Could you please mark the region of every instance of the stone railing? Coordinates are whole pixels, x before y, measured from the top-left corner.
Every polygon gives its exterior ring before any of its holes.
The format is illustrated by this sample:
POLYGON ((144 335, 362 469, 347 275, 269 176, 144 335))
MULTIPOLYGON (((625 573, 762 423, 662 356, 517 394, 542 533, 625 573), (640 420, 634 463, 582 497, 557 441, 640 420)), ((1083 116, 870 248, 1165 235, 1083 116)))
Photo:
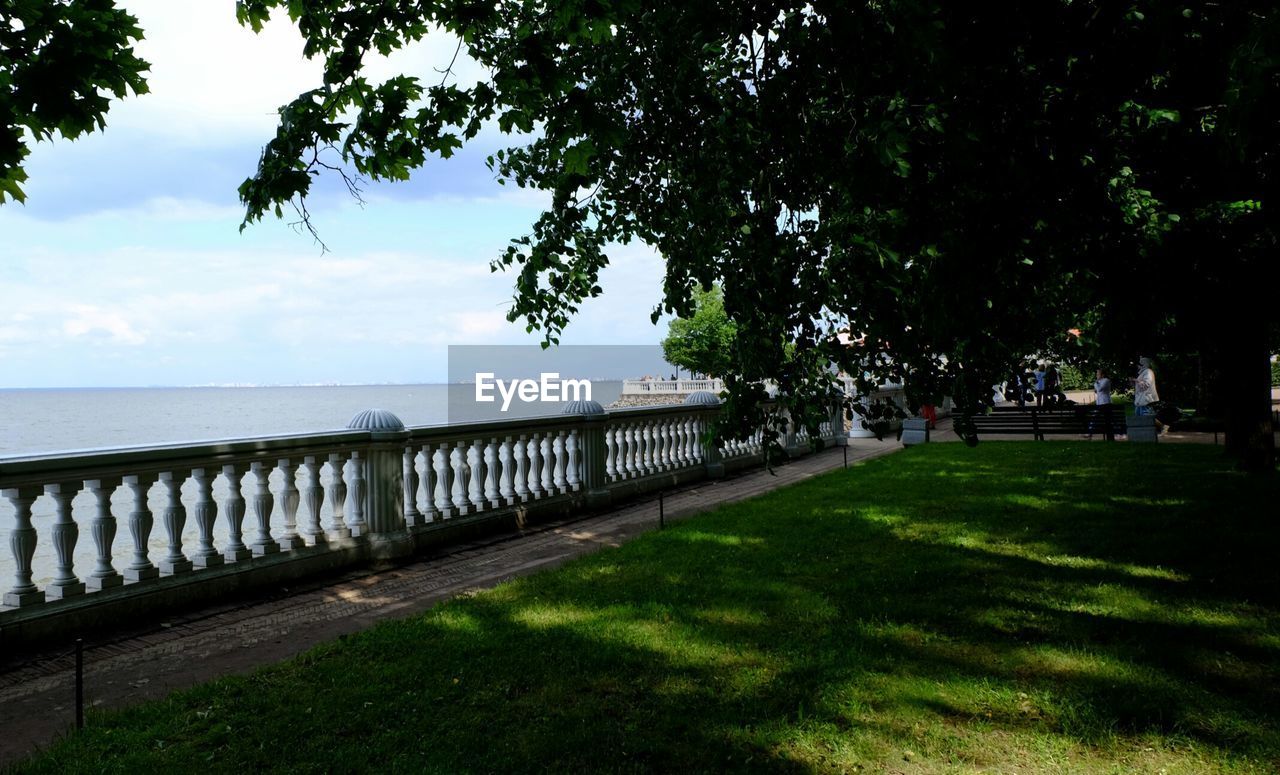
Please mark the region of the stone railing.
MULTIPOLYGON (((697 392, 683 405, 604 412, 596 402, 573 402, 565 414, 522 420, 406 428, 389 412, 374 409, 356 416, 348 430, 328 433, 0 458, 0 539, 7 538, 8 556, 0 555, 0 644, 21 644, 190 607, 251 588, 287 582, 313 574, 396 559, 482 531, 522 525, 530 520, 591 511, 622 499, 761 462, 760 434, 745 442, 710 443, 707 429, 719 410, 718 398, 697 392)), ((812 447, 805 430, 787 427, 785 444, 794 455, 812 447)), ((838 419, 823 425, 824 441, 837 440, 838 419)))
POLYGON ((689 394, 700 391, 705 391, 718 394, 724 389, 723 381, 719 379, 679 379, 675 380, 663 379, 640 380, 636 379, 623 380, 622 395, 675 394, 689 394))

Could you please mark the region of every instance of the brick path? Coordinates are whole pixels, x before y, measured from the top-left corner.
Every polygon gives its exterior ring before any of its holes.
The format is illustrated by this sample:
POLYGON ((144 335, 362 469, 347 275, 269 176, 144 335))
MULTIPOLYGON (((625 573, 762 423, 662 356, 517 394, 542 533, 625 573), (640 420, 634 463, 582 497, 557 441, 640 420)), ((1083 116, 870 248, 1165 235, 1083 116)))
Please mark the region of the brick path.
MULTIPOLYGON (((386 571, 355 573, 322 582, 296 586, 249 602, 206 609, 152 627, 85 644, 85 702, 90 707, 122 707, 219 677, 246 672, 287 658, 318 644, 366 628, 381 619, 405 617, 428 609, 439 601, 559 564, 606 546, 614 546, 657 527, 656 495, 595 517, 560 522, 453 548, 449 552, 386 571)), ((74 654, 64 648, 0 665, 0 767, 66 733, 74 724, 74 654)), ((774 474, 756 470, 713 482, 700 482, 665 494, 666 515, 677 518, 758 495, 841 466, 844 454, 837 447, 779 467, 774 474)), ((847 453, 850 463, 901 449, 894 441, 852 440, 847 453)))

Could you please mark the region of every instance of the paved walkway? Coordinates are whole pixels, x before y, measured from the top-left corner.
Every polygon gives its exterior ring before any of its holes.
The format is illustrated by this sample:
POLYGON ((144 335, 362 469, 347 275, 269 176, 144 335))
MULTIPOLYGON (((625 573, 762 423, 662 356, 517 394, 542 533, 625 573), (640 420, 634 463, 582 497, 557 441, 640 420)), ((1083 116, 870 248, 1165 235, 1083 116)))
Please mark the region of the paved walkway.
MULTIPOLYGON (((201 610, 157 625, 85 644, 85 704, 90 707, 122 707, 222 676, 244 673, 285 659, 321 643, 364 629, 382 619, 403 617, 427 610, 439 601, 548 568, 657 528, 657 494, 598 516, 554 523, 453 548, 448 552, 383 572, 364 572, 286 589, 252 601, 201 610)), ((74 652, 64 648, 0 664, 0 767, 70 731, 74 723, 74 652)), ((754 470, 723 480, 696 483, 665 494, 666 515, 675 519, 774 490, 841 466, 845 455, 836 447, 767 472, 754 470)), ((895 441, 853 440, 847 450, 850 463, 902 449, 895 441)))

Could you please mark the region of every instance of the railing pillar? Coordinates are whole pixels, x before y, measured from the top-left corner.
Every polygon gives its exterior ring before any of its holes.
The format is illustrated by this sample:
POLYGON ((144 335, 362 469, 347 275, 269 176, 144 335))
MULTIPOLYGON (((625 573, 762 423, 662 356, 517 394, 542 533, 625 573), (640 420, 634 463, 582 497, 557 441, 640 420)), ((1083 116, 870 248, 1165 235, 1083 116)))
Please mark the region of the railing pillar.
POLYGON ((584 495, 586 507, 593 508, 607 506, 611 501, 606 459, 608 451, 606 440, 606 424, 609 417, 600 403, 593 400, 570 401, 563 410, 563 414, 575 414, 584 415, 578 443, 578 455, 581 459, 580 480, 579 486, 584 495))
POLYGON ((375 409, 361 412, 348 424, 348 428, 366 430, 371 433, 371 443, 365 461, 363 497, 363 508, 371 554, 374 558, 385 559, 408 555, 413 551, 414 541, 407 528, 405 516, 405 452, 409 437, 402 422, 391 412, 375 409))
POLYGON ((830 416, 831 430, 830 435, 833 437, 835 446, 848 446, 848 435, 844 430, 844 409, 843 402, 838 399, 832 405, 830 416))
POLYGON ((686 406, 703 408, 693 425, 692 431, 701 450, 701 460, 708 478, 721 478, 726 474, 721 452, 709 433, 709 421, 719 414, 721 402, 718 396, 708 391, 697 391, 689 395, 684 402, 686 406))

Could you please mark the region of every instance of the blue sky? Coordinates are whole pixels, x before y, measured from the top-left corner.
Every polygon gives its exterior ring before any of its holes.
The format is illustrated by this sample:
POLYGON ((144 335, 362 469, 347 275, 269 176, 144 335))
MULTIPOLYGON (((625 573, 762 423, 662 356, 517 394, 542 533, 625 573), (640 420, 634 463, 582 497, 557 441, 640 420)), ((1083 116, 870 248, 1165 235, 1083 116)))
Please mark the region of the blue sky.
MULTIPOLYGON (((28 161, 28 203, 0 205, 0 387, 427 382, 445 380, 447 345, 534 343, 538 339, 504 320, 513 278, 489 272, 488 264, 512 237, 524 234, 540 211, 542 196, 497 185, 482 161, 503 139, 489 134, 448 162, 433 160, 407 184, 369 186, 363 210, 334 186, 323 187, 310 203, 314 221, 331 251, 326 254, 283 222, 268 221, 238 233, 242 213, 234 194, 273 131, 276 107, 318 82, 318 66, 301 58, 301 39, 285 19, 276 19, 258 36, 235 24, 233 4, 222 0, 124 0, 148 34, 139 51, 152 65, 149 94, 113 104, 106 131, 75 141, 36 144, 28 161)), ((662 263, 651 249, 637 244, 617 249, 602 282, 606 295, 587 304, 563 339, 572 344, 654 344, 666 330, 647 318, 660 296, 662 263)), ((450 59, 454 44, 440 35, 388 60, 371 58, 366 69, 373 79, 403 71, 430 75, 450 59)), ((473 63, 462 62, 458 77, 473 80, 481 75, 473 63)))

